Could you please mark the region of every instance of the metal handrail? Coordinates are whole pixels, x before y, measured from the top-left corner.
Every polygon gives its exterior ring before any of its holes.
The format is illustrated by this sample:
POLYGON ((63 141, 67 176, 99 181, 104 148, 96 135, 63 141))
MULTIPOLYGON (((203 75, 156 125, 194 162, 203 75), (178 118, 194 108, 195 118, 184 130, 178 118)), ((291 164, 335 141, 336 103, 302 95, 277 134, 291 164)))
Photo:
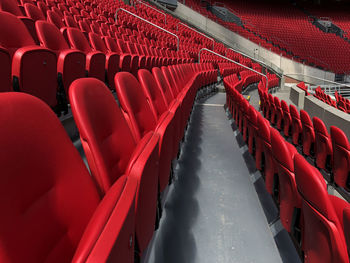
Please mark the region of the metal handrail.
POLYGON ((138 2, 154 10, 163 15, 164 15, 165 20, 165 24, 167 24, 166 21, 166 14, 163 12, 155 8, 150 5, 147 4, 140 0, 135 0, 133 1, 138 2))
POLYGON ((202 51, 206 51, 218 56, 231 62, 244 68, 253 72, 266 78, 266 87, 268 90, 268 79, 267 75, 266 75, 262 73, 252 69, 240 63, 235 61, 228 58, 227 57, 215 52, 210 50, 206 48, 202 48, 199 52, 199 64, 200 62, 200 56, 202 51))
POLYGON ((177 52, 179 49, 179 37, 175 34, 153 23, 127 10, 123 8, 118 8, 116 11, 115 15, 115 19, 116 23, 117 21, 118 16, 117 16, 119 11, 122 11, 127 13, 145 22, 150 24, 155 27, 175 37, 176 37, 177 41, 177 52))
MULTIPOLYGON (((338 91, 338 93, 348 92, 349 90, 350 88, 350 83, 345 83, 345 84, 325 79, 324 79, 317 77, 299 73, 300 74, 297 73, 293 74, 285 74, 285 76, 293 78, 293 77, 290 76, 302 76, 307 78, 311 78, 325 82, 331 83, 337 86, 333 87, 324 87, 325 92, 328 94, 331 94, 336 92, 334 91, 338 91), (341 87, 345 87, 349 88, 349 89, 346 89, 342 88, 341 90, 341 87)), ((317 83, 316 86, 313 88, 309 86, 309 90, 312 91, 317 88, 317 83)), ((314 84, 309 82, 304 80, 304 81, 313 85, 316 85, 314 84)), ((321 86, 322 86, 322 84, 318 85, 321 86)))
POLYGON ((177 33, 179 30, 178 25, 180 24, 186 27, 199 34, 211 40, 213 44, 213 49, 214 51, 215 41, 213 38, 209 37, 203 33, 200 32, 185 24, 181 22, 180 21, 177 25, 177 33))
POLYGON ((251 59, 259 63, 260 64, 264 65, 267 68, 269 68, 275 72, 277 72, 275 73, 281 77, 282 75, 282 73, 278 72, 277 71, 273 69, 264 62, 252 57, 248 55, 243 52, 236 50, 232 48, 227 48, 225 52, 225 56, 227 56, 227 50, 231 50, 242 55, 251 59))

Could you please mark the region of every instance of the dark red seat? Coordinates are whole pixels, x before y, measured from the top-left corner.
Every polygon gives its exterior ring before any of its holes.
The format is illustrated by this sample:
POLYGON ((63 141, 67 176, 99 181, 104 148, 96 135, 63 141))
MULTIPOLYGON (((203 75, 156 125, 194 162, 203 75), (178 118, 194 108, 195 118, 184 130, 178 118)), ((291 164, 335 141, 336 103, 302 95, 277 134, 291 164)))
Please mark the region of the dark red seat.
POLYGON ((315 161, 316 165, 319 169, 330 170, 332 166, 332 159, 333 153, 332 142, 329 134, 325 125, 322 120, 316 117, 313 117, 312 121, 313 121, 314 130, 315 134, 315 161))
POLYGON ((302 142, 303 142, 302 146, 303 150, 303 154, 307 156, 314 156, 315 134, 313 124, 309 115, 306 111, 302 110, 300 110, 300 118, 302 125, 302 142))
POLYGON ((138 178, 138 186, 136 198, 136 210, 135 229, 139 252, 142 253, 147 246, 152 237, 155 226, 155 220, 157 203, 158 183, 158 164, 159 160, 158 155, 159 148, 158 147, 159 136, 149 132, 137 143, 134 139, 130 129, 112 94, 100 80, 89 78, 76 80, 71 86, 70 91, 71 105, 74 118, 78 127, 81 140, 89 165, 92 175, 95 179, 104 195, 116 183, 120 181, 124 181, 130 176, 138 178))
POLYGON ((130 55, 131 59, 130 69, 130 73, 134 74, 136 76, 138 68, 139 68, 139 58, 137 55, 131 54, 125 43, 122 39, 117 39, 117 44, 119 49, 122 54, 126 54, 130 55))
POLYGON ((57 94, 57 63, 56 54, 52 51, 43 47, 36 46, 32 38, 24 24, 15 16, 7 12, 0 12, 0 45, 8 51, 12 59, 12 72, 13 86, 15 91, 19 91, 31 94, 41 99, 53 108, 57 108, 56 92, 57 94))
POLYGON ((175 113, 169 111, 168 107, 165 101, 160 87, 158 86, 156 81, 152 74, 148 70, 142 69, 138 71, 138 79, 144 92, 146 96, 154 116, 158 121, 163 120, 170 120, 169 129, 172 129, 173 145, 172 144, 173 154, 173 159, 175 159, 177 155, 178 151, 179 139, 179 133, 178 135, 179 130, 178 123, 175 117, 175 113))
POLYGON ((287 231, 291 233, 295 226, 292 225, 293 219, 294 210, 297 208, 301 209, 301 200, 297 190, 295 179, 293 158, 297 153, 296 148, 291 144, 285 141, 284 139, 276 129, 271 128, 271 141, 272 155, 275 162, 275 166, 278 173, 279 196, 280 214, 280 218, 283 225, 287 231))
POLYGON ((0 92, 12 91, 11 72, 11 67, 12 62, 11 57, 7 49, 4 48, 0 46, 0 84, 1 82, 0 88, 0 92))
POLYGON ((294 105, 290 105, 289 107, 290 111, 291 119, 292 120, 291 125, 292 126, 291 129, 292 142, 294 145, 298 145, 301 144, 302 140, 302 126, 299 113, 297 109, 294 105))
POLYGON ((290 136, 291 124, 292 126, 292 121, 290 113, 288 104, 283 100, 281 100, 281 106, 283 113, 283 132, 284 136, 288 137, 290 136))
POLYGON ((105 37, 103 37, 103 39, 105 43, 107 48, 110 52, 119 54, 119 67, 120 71, 124 71, 131 72, 133 66, 132 63, 131 55, 127 54, 121 52, 118 46, 116 41, 112 38, 107 36, 105 37))
POLYGON ((297 188, 302 198, 302 212, 304 220, 304 236, 303 240, 304 256, 304 262, 340 262, 344 263, 349 262, 347 250, 343 230, 343 213, 344 209, 349 207, 349 204, 341 199, 328 194, 327 190, 327 186, 321 174, 304 159, 301 155, 297 154, 294 159, 295 173, 297 188))
POLYGON ((0 262, 104 262, 108 260, 132 263, 134 256, 134 198, 137 187, 137 179, 131 176, 121 184, 115 184, 101 201, 95 185, 81 158, 60 122, 50 108, 38 99, 24 93, 1 93, 0 98, 0 118, 2 125, 0 140, 1 147, 0 156, 0 164, 2 168, 0 179, 0 208, 2 212, 0 219, 0 235, 3 243, 0 254, 0 262))
POLYGON ((274 97, 275 113, 275 120, 276 128, 279 130, 283 129, 282 128, 283 112, 281 105, 281 103, 278 97, 274 97))
POLYGON ((153 131, 160 135, 159 150, 159 188, 160 192, 163 192, 169 182, 171 168, 171 164, 173 157, 173 131, 169 127, 171 120, 169 117, 163 120, 156 119, 152 112, 150 105, 138 81, 131 73, 125 72, 118 72, 115 77, 116 92, 123 112, 131 128, 134 138, 138 143, 148 132, 153 131))
POLYGON ((110 88, 110 89, 114 90, 115 89, 114 78, 115 74, 119 71, 119 55, 118 53, 109 51, 106 46, 104 42, 100 36, 94 33, 90 32, 88 35, 90 42, 92 46, 95 51, 99 51, 105 54, 106 56, 106 63, 105 67, 107 75, 107 82, 110 88))
POLYGON ((86 73, 85 72, 85 63, 86 61, 85 54, 80 51, 76 50, 70 49, 62 34, 60 33, 59 29, 52 24, 48 22, 42 21, 37 21, 36 26, 37 34, 40 41, 41 45, 54 51, 57 55, 58 60, 57 63, 57 71, 59 80, 59 84, 63 87, 68 99, 68 89, 70 85, 75 79, 84 77, 86 73))
POLYGON ((250 105, 249 107, 248 122, 248 149, 250 153, 251 154, 255 154, 255 150, 256 144, 257 139, 256 139, 258 131, 257 116, 260 113, 255 110, 254 106, 250 105))
POLYGON ((259 113, 257 116, 257 123, 258 131, 257 135, 256 156, 256 166, 262 173, 264 178, 267 191, 272 195, 273 193, 273 185, 275 170, 272 154, 269 122, 262 116, 259 113))
POLYGON ((41 20, 45 21, 46 19, 44 15, 40 9, 36 6, 33 4, 26 3, 25 5, 24 3, 24 9, 26 13, 26 15, 35 21, 40 20, 41 20))
POLYGON ((99 51, 94 51, 91 47, 88 41, 84 35, 79 29, 75 28, 67 28, 67 36, 69 41, 72 48, 79 50, 85 53, 86 57, 86 69, 89 77, 93 77, 102 80, 100 81, 105 81, 105 70, 106 58, 105 54, 99 51))
POLYGON ((350 147, 347 136, 342 130, 335 126, 331 126, 330 129, 331 136, 333 149, 333 170, 334 182, 340 187, 342 187, 350 191, 350 147))

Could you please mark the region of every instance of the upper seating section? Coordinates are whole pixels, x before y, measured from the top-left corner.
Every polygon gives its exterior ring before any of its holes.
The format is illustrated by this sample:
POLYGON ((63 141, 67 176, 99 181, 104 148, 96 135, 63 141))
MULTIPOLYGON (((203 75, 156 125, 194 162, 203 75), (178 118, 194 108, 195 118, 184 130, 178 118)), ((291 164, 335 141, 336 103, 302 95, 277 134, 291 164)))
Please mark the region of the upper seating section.
POLYGON ((311 23, 306 14, 288 2, 284 2, 272 0, 268 1, 228 1, 224 0, 217 2, 232 10, 242 19, 243 23, 242 27, 230 22, 225 22, 219 18, 211 14, 205 7, 201 7, 200 1, 193 0, 184 2, 192 7, 213 20, 218 22, 241 35, 277 53, 289 58, 318 67, 338 73, 347 73, 350 69, 350 63, 343 51, 350 48, 350 43, 334 34, 329 34, 320 30, 311 23))

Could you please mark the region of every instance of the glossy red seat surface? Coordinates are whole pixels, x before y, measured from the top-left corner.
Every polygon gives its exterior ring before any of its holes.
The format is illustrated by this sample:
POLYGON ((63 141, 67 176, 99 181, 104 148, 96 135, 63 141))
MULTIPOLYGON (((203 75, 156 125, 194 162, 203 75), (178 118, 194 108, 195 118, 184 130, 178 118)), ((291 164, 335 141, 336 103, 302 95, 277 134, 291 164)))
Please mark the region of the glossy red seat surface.
POLYGON ((313 121, 314 130, 315 134, 315 156, 316 166, 321 169, 328 169, 332 167, 332 161, 333 151, 331 138, 329 134, 325 125, 322 120, 316 117, 313 117, 312 121, 313 121))
POLYGON ((0 119, 3 126, 0 138, 2 147, 0 152, 2 172, 0 177, 1 183, 1 207, 2 215, 0 219, 1 237, 2 242, 0 256, 0 262, 103 262, 107 260, 121 260, 129 263, 133 262, 134 232, 134 197, 137 187, 137 180, 132 177, 123 184, 115 184, 101 201, 98 191, 81 158, 60 122, 50 108, 37 98, 21 93, 1 93, 0 98, 0 119))
POLYGON ((133 137, 130 129, 112 94, 102 82, 96 79, 88 78, 77 80, 72 84, 70 92, 72 111, 79 130, 81 140, 89 165, 92 174, 103 193, 107 193, 110 188, 116 183, 123 182, 130 176, 137 178, 138 182, 138 187, 136 197, 136 216, 135 223, 136 239, 138 243, 138 248, 141 253, 147 246, 152 237, 155 225, 155 221, 158 187, 158 146, 159 136, 155 135, 151 132, 145 135, 143 139, 137 143, 133 137))
POLYGON ((304 219, 304 254, 304 262, 349 262, 343 229, 343 212, 345 208, 349 208, 349 204, 339 198, 328 194, 327 190, 327 186, 321 174, 304 159, 301 155, 297 154, 294 159, 295 173, 297 188, 302 198, 302 211, 304 219))
POLYGON ((170 125, 171 119, 167 117, 164 119, 157 119, 153 114, 146 96, 137 80, 131 73, 123 72, 118 72, 115 77, 115 82, 117 95, 120 102, 121 107, 126 119, 131 127, 132 133, 136 142, 140 141, 148 132, 153 131, 160 135, 159 150, 159 187, 161 193, 163 191, 169 182, 171 167, 171 163, 173 155, 173 132, 170 125))

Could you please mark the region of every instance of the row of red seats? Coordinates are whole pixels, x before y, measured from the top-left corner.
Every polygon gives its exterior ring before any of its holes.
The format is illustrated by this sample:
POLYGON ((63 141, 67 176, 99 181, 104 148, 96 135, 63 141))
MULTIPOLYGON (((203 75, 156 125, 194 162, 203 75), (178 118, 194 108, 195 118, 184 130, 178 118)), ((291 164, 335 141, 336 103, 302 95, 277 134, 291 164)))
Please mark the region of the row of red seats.
POLYGON ((198 89, 216 82, 217 73, 211 64, 185 64, 152 69, 152 72, 141 68, 137 73, 138 80, 129 72, 120 72, 116 74, 114 80, 120 108, 113 95, 103 82, 95 78, 81 78, 74 81, 69 89, 69 95, 73 114, 92 176, 90 176, 82 160, 58 119, 46 104, 34 97, 21 93, 0 93, 1 108, 0 115, 3 125, 1 140, 2 147, 1 158, 2 174, 1 207, 2 211, 1 224, 1 236, 4 245, 0 253, 0 262, 104 262, 109 261, 134 262, 134 255, 141 256, 152 237, 155 228, 158 197, 168 184, 170 179, 171 161, 176 157, 198 89))
POLYGON ((345 98, 342 96, 336 91, 335 94, 335 96, 337 104, 337 108, 343 111, 344 112, 350 113, 350 100, 346 98, 345 98))
POLYGON ((310 95, 308 92, 308 88, 304 82, 301 82, 296 85, 296 86, 304 91, 306 96, 310 95))
POLYGON ((320 86, 319 86, 315 89, 315 93, 314 96, 319 99, 331 106, 335 107, 336 109, 337 107, 336 101, 335 101, 327 94, 322 90, 320 86))
MULTIPOLYGON (((346 241, 350 240, 347 232, 350 222, 350 205, 341 199, 328 194, 327 187, 323 177, 317 169, 308 163, 292 144, 288 143, 276 129, 270 126, 269 121, 261 114, 235 89, 229 89, 227 109, 231 112, 244 139, 248 144, 250 153, 254 155, 256 159, 257 168, 262 171, 267 190, 275 199, 279 207, 281 220, 284 227, 300 244, 300 248, 304 253, 304 259, 308 262, 349 262, 346 241), (294 218, 297 210, 301 211, 298 217, 294 218), (261 166, 263 159, 265 163, 261 166), (279 176, 277 181, 275 175, 279 176)), ((332 126, 331 130, 338 139, 343 139, 338 128, 332 126)), ((340 149, 337 144, 340 140, 336 140, 334 151, 340 149)), ((259 92, 264 93, 265 89, 259 92)), ((320 143, 324 143, 321 138, 320 143)))

